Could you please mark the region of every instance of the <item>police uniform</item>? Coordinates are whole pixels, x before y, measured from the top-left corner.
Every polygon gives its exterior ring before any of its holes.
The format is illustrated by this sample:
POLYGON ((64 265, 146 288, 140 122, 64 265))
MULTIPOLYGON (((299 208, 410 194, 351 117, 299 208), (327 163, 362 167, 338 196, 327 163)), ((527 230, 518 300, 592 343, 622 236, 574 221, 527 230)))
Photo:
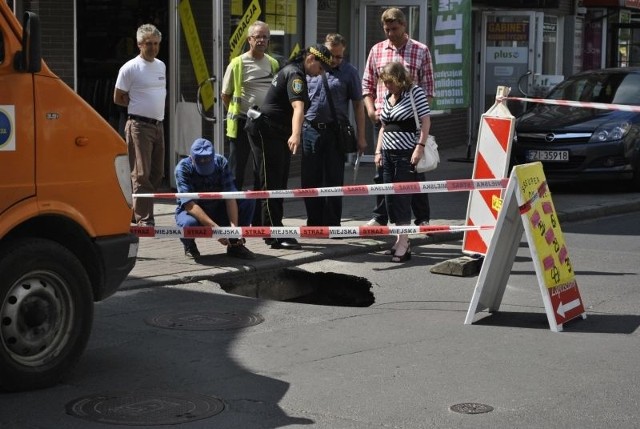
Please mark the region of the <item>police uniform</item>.
MULTIPOLYGON (((292 131, 291 126, 293 112, 292 101, 303 101, 307 110, 309 102, 305 71, 302 63, 293 63, 286 66, 277 73, 261 107, 263 117, 257 136, 251 136, 254 154, 259 154, 260 168, 260 178, 262 189, 267 190, 286 189, 289 176, 291 153, 287 143, 292 131)), ((282 226, 283 210, 283 199, 272 199, 262 200, 262 219, 263 225, 282 226)))

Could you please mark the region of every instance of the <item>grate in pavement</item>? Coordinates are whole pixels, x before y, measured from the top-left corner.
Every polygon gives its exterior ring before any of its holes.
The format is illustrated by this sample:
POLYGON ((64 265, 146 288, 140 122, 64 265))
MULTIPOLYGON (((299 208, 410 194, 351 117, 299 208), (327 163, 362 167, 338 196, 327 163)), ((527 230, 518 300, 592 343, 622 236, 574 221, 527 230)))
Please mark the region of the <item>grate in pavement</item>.
POLYGON ((450 406, 450 410, 458 413, 467 414, 477 414, 486 413, 490 412, 494 410, 494 408, 488 405, 483 404, 479 403, 461 403, 450 406))
POLYGON ((69 415, 94 422, 117 425, 149 426, 158 425, 174 425, 209 418, 222 412, 226 406, 219 398, 190 393, 170 392, 138 391, 136 392, 114 392, 103 394, 90 395, 74 400, 66 405, 66 411, 69 415))
POLYGON ((244 328, 260 324, 264 321, 263 317, 258 314, 243 312, 226 312, 204 311, 194 311, 190 312, 177 312, 153 316, 146 318, 145 322, 152 326, 168 329, 200 331, 221 330, 228 330, 244 328))

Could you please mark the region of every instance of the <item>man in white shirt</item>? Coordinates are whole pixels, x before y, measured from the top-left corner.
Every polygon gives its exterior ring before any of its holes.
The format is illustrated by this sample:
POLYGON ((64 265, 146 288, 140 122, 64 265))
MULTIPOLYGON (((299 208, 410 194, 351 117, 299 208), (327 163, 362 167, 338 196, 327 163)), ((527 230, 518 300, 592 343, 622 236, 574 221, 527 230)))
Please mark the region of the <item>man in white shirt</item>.
MULTIPOLYGON (((114 103, 127 107, 128 119, 125 128, 125 136, 128 146, 133 193, 155 193, 162 182, 164 170, 164 133, 163 124, 166 94, 166 65, 157 58, 162 37, 160 32, 153 24, 144 24, 138 28, 136 36, 140 54, 126 63, 120 68, 114 90, 114 103)), ((134 203, 134 222, 141 226, 154 226, 153 198, 135 198, 134 203)))

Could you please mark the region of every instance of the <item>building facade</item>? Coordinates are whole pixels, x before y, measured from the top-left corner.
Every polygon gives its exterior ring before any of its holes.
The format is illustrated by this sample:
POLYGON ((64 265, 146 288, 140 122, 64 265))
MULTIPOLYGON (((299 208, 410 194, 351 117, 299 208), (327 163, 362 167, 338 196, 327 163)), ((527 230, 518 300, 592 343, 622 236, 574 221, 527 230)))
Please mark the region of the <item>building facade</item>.
MULTIPOLYGON (((224 151, 224 112, 219 94, 224 70, 230 59, 246 49, 246 27, 257 19, 267 22, 271 29, 271 53, 283 62, 307 45, 323 40, 327 32, 339 32, 349 40, 347 59, 362 71, 370 46, 384 38, 379 18, 386 6, 400 7, 407 15, 410 36, 430 46, 436 65, 454 56, 464 58, 456 70, 438 74, 435 110, 432 117, 432 132, 443 147, 465 144, 474 149, 480 115, 494 103, 497 86, 511 86, 511 95, 542 95, 549 86, 578 71, 603 67, 640 65, 640 0, 464 0, 435 2, 420 0, 394 1, 390 0, 146 0, 1 0, 8 2, 19 16, 25 9, 37 12, 42 24, 43 55, 52 70, 118 129, 123 128, 123 110, 112 103, 113 88, 119 67, 138 53, 134 33, 140 24, 150 22, 156 25, 164 35, 159 57, 167 64, 169 86, 166 109, 166 177, 171 179, 174 165, 186 154, 192 138, 204 136, 213 140, 218 151, 224 151), (437 100, 445 100, 448 93, 463 95, 458 105, 439 107, 437 100), (449 4, 458 6, 466 1, 469 7, 465 14, 441 10, 449 4), (453 46, 459 53, 444 55, 441 44, 453 46), (446 89, 450 80, 458 89, 446 89)), ((508 104, 515 115, 523 109, 517 101, 508 104)), ((291 174, 299 172, 299 159, 294 157, 291 174)), ((374 146, 370 136, 370 153, 374 146)))

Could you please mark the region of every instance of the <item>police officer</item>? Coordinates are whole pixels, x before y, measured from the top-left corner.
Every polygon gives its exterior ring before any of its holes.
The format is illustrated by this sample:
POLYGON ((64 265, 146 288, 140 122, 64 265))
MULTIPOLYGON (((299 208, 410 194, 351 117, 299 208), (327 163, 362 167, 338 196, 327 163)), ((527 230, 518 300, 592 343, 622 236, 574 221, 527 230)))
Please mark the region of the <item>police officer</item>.
MULTIPOLYGON (((309 105, 306 75, 316 76, 331 68, 331 54, 327 47, 321 44, 317 44, 302 51, 275 75, 270 88, 260 109, 262 113, 257 132, 250 136, 253 152, 260 164, 260 181, 262 190, 286 189, 289 175, 291 155, 297 153, 301 143, 301 135, 305 112, 309 105)), ((283 210, 283 200, 279 198, 270 198, 262 201, 262 224, 266 226, 282 226, 283 210)), ((273 248, 300 249, 299 243, 293 238, 276 239, 272 238, 264 241, 273 248)))

